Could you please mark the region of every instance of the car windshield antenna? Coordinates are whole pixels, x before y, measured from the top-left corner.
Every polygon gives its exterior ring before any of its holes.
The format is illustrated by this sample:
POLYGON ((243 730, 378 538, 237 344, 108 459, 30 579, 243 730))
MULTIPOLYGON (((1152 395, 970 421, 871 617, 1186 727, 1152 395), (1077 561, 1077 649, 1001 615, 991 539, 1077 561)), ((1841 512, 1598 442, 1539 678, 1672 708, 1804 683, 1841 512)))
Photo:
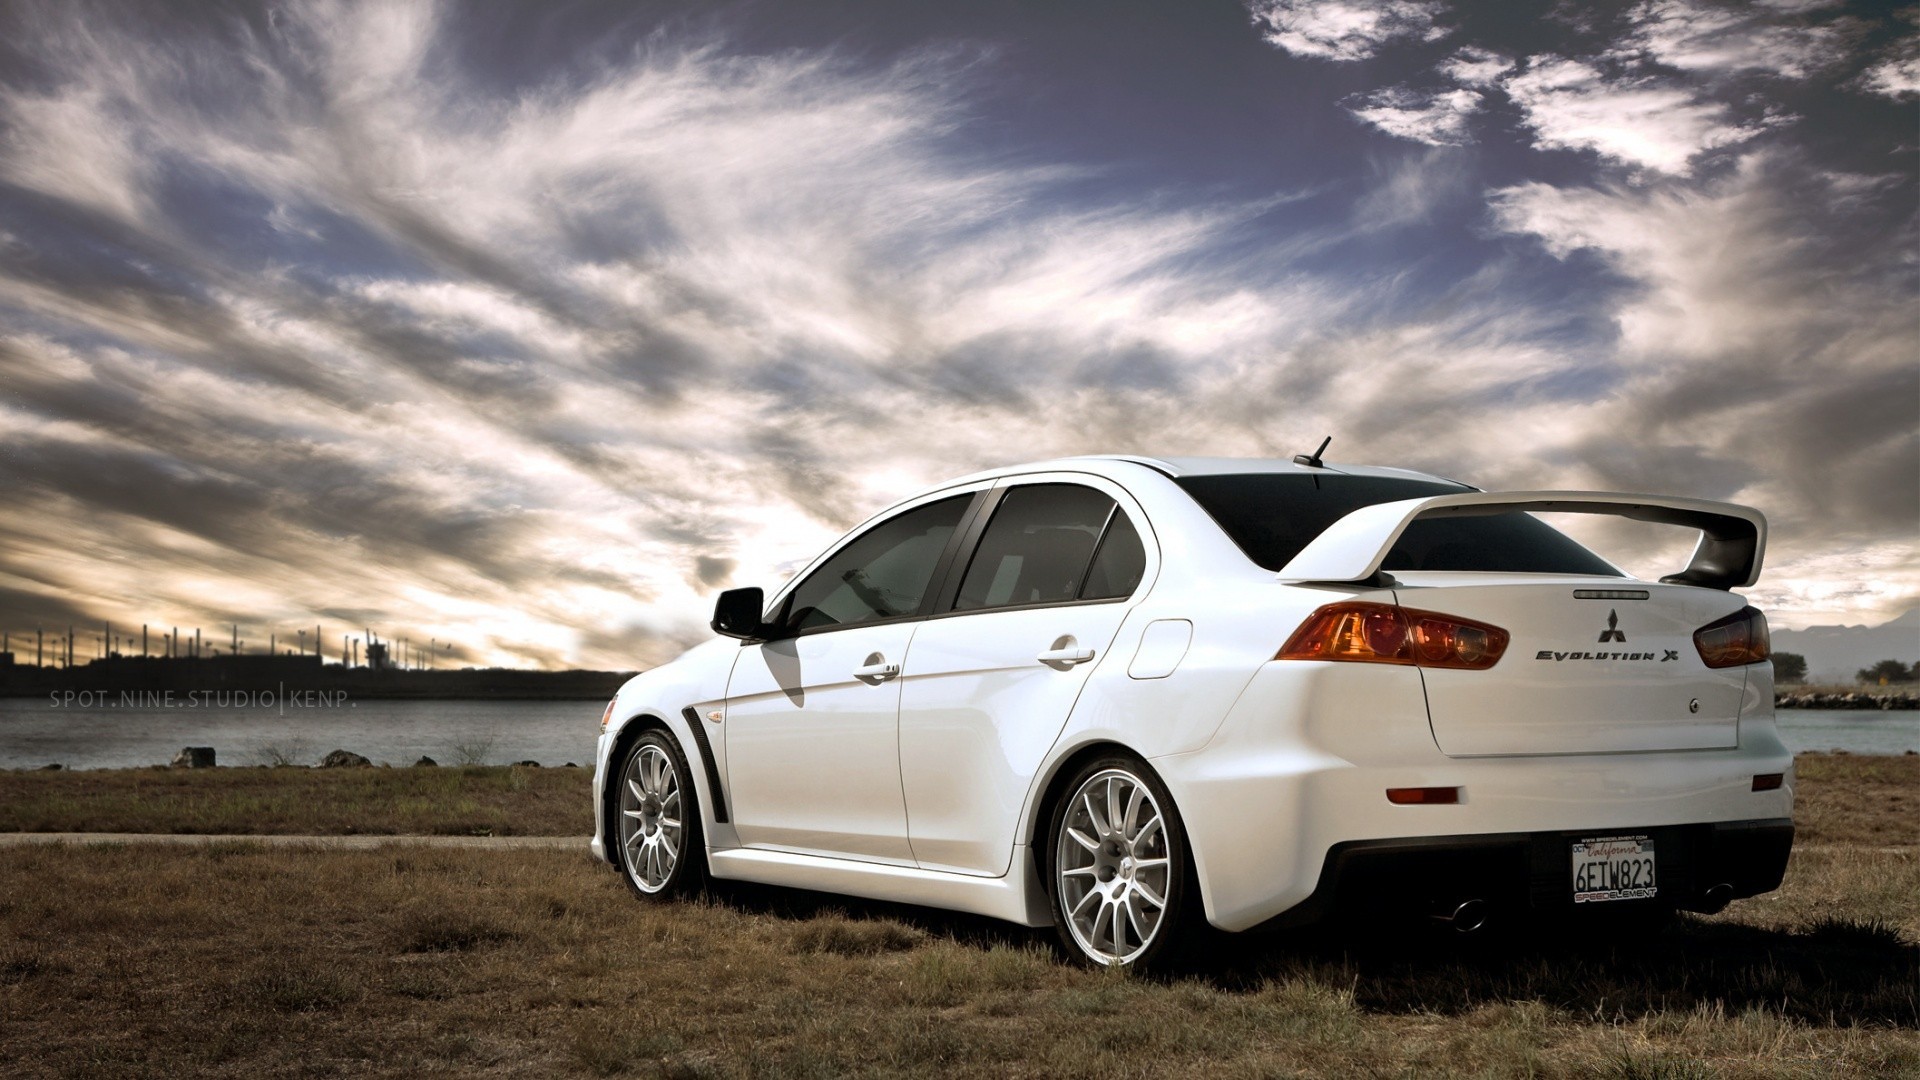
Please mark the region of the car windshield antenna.
POLYGON ((1328 435, 1312 454, 1297 454, 1292 459, 1294 463, 1313 468, 1323 468, 1322 455, 1330 444, 1332 436, 1328 435))

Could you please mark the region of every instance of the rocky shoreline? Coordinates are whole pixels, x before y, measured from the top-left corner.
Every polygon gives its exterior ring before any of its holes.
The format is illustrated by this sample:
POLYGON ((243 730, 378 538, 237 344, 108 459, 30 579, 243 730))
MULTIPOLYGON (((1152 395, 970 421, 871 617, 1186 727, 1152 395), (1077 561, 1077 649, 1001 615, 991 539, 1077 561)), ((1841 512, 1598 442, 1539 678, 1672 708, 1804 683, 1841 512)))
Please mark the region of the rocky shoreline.
POLYGON ((1836 692, 1779 690, 1775 696, 1775 709, 1882 710, 1907 710, 1920 709, 1920 691, 1886 690, 1836 692))

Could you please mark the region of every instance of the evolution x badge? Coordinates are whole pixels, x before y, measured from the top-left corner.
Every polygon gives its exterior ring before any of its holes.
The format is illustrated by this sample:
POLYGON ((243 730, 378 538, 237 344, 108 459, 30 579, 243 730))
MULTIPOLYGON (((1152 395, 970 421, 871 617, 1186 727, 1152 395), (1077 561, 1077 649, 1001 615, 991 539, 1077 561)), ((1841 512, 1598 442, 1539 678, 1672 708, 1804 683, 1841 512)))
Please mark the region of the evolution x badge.
MULTIPOLYGON (((1605 652, 1541 650, 1536 653, 1536 660, 1562 661, 1575 660, 1620 661, 1657 661, 1662 663, 1679 660, 1679 651, 1665 648, 1658 657, 1652 652, 1605 652)), ((1619 629, 1618 615, 1616 610, 1610 610, 1607 620, 1607 627, 1599 634, 1598 642, 1603 644, 1613 642, 1624 644, 1627 640, 1625 632, 1619 629)))

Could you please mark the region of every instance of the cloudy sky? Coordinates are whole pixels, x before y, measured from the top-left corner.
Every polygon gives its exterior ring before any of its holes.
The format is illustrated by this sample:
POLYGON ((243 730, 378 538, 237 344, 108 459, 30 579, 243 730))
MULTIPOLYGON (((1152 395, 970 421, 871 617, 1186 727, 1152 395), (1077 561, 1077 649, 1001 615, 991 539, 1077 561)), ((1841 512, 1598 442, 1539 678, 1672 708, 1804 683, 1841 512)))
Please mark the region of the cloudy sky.
MULTIPOLYGON (((1330 460, 1420 467, 1482 486, 1641 490, 1749 502, 1774 524, 1766 577, 1751 593, 1780 626, 1883 621, 1920 602, 1919 28, 1914 9, 1801 0, 1470 4, 1431 0, 924 3, 100 4, 0 2, 0 624, 14 633, 67 622, 242 627, 250 642, 306 625, 457 642, 466 662, 623 668, 659 662, 701 635, 718 587, 774 582, 851 524, 921 484, 995 464, 1087 451, 1290 456, 1333 434, 1330 460)), ((1622 560, 1673 558, 1671 544, 1625 535, 1622 560)))

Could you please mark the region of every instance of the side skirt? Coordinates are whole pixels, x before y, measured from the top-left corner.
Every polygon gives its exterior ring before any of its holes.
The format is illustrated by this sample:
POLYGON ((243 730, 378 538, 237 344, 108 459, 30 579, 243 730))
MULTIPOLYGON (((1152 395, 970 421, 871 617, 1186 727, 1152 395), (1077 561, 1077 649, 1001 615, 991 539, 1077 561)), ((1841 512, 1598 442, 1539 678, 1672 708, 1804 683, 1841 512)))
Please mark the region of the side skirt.
MULTIPOLYGON (((987 878, 890 865, 758 849, 709 850, 710 873, 716 878, 733 879, 974 913, 1034 927, 1051 925, 1050 910, 1036 876, 987 878)), ((1014 849, 1014 870, 1032 865, 1024 844, 1014 849)))

